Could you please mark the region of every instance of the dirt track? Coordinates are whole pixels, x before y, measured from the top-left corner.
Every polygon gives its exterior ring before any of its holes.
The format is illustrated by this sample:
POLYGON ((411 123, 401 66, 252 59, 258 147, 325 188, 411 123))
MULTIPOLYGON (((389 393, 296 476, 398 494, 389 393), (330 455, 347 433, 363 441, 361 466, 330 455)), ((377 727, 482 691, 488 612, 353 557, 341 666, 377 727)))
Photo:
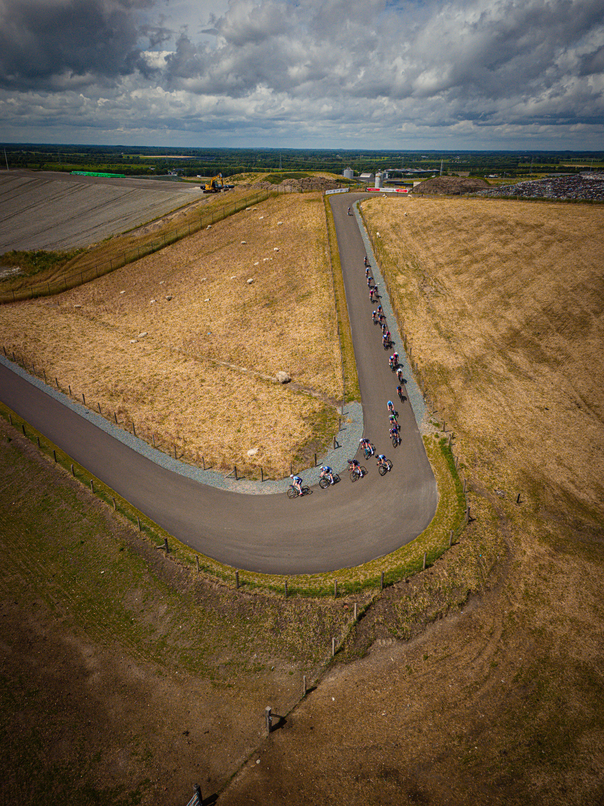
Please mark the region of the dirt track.
POLYGON ((83 177, 67 174, 36 173, 24 171, 0 172, 0 254, 12 250, 64 250, 87 246, 146 222, 200 198, 201 191, 190 185, 138 179, 114 179, 83 177))

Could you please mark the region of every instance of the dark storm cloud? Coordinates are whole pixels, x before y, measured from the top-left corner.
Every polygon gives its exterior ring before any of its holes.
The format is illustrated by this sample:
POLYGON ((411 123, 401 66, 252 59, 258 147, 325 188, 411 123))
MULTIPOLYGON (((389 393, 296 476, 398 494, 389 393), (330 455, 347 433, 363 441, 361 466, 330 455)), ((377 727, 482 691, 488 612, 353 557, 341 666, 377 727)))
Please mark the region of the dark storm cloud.
POLYGON ((475 134, 486 148, 484 137, 505 138, 554 138, 582 136, 599 143, 604 109, 604 21, 599 0, 265 0, 141 0, 0 0, 0 87, 11 92, 0 96, 0 114, 17 121, 31 120, 33 125, 69 120, 70 110, 90 127, 211 132, 272 131, 282 137, 315 136, 325 144, 350 135, 387 146, 403 137, 420 137, 420 132, 441 130, 445 138, 461 138, 470 148, 475 134))
POLYGON ((137 46, 137 33, 133 20, 133 10, 148 5, 145 0, 0 0, 0 86, 13 89, 54 87, 57 77, 62 76, 59 86, 63 86, 65 76, 81 77, 88 74, 109 78, 113 78, 130 73, 141 65, 140 52, 137 46))

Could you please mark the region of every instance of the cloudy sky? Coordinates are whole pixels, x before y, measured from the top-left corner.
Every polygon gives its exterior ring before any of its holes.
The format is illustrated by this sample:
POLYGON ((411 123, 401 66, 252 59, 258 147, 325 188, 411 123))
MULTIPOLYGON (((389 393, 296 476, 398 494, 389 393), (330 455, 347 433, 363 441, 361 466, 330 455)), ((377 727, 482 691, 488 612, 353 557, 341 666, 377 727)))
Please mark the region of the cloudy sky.
POLYGON ((407 149, 604 149, 604 3, 597 0, 196 0, 0 0, 0 141, 144 145, 407 149))

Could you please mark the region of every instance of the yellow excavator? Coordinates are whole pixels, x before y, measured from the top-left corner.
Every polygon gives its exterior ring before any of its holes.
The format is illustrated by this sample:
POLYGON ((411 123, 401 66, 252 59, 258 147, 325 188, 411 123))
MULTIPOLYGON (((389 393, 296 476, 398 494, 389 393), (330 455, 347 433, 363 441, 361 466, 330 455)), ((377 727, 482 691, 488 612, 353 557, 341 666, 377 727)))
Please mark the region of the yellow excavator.
POLYGON ((205 184, 203 193, 219 193, 225 189, 222 179, 223 179, 221 172, 205 184))

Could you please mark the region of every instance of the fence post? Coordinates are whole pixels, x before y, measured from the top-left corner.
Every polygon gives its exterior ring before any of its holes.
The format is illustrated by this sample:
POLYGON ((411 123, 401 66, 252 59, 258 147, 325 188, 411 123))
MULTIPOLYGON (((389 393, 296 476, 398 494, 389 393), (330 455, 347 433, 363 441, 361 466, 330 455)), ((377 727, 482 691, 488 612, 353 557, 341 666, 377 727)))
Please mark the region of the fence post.
POLYGON ((424 552, 423 559, 423 570, 427 569, 426 568, 426 552, 424 552))
POLYGON ((382 570, 380 577, 380 590, 383 590, 384 588, 384 573, 382 570))
POLYGON ((265 707, 265 717, 267 733, 270 734, 272 727, 272 719, 271 712, 272 710, 270 706, 265 707))
POLYGON ((199 555, 196 555, 196 569, 199 574, 200 571, 200 566, 199 559, 199 555))
POLYGON ((235 572, 235 579, 236 589, 238 589, 240 585, 239 575, 239 571, 237 569, 235 572))
POLYGON ((168 539, 166 538, 164 538, 164 547, 167 555, 168 553, 169 555, 170 551, 168 541, 168 539))
POLYGON ((332 657, 334 657, 336 653, 336 641, 335 637, 332 637, 332 657))
POLYGON ((95 492, 94 486, 94 482, 92 478, 90 481, 90 488, 92 493, 94 494, 95 492))
POLYGON ((334 582, 334 598, 337 598, 338 594, 338 584, 336 579, 334 582))

